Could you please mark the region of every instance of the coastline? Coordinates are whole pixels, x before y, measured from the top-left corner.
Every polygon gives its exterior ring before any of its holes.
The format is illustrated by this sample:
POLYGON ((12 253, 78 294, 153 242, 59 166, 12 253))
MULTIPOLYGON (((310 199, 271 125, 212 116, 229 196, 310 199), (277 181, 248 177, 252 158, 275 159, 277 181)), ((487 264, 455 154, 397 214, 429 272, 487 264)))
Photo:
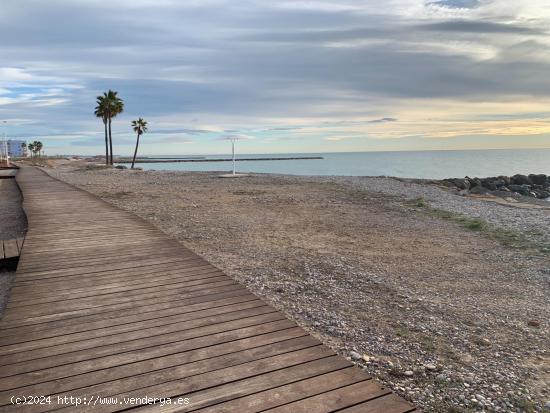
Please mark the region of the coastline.
POLYGON ((66 163, 45 170, 53 176, 80 187, 146 219, 229 274, 340 353, 352 359, 391 388, 428 411, 446 411, 451 405, 505 411, 511 407, 528 406, 539 409, 548 398, 548 320, 549 316, 548 256, 536 249, 547 240, 548 232, 544 230, 550 211, 519 208, 456 195, 437 187, 388 178, 332 177, 308 177, 256 174, 248 178, 227 181, 210 172, 137 171, 96 168, 83 164, 66 163), (475 214, 485 218, 493 228, 505 223, 513 235, 524 234, 526 243, 510 246, 484 229, 467 227, 471 222, 454 219, 475 214), (433 211, 453 209, 451 218, 437 215, 433 211), (430 206, 417 206, 420 197, 430 206))

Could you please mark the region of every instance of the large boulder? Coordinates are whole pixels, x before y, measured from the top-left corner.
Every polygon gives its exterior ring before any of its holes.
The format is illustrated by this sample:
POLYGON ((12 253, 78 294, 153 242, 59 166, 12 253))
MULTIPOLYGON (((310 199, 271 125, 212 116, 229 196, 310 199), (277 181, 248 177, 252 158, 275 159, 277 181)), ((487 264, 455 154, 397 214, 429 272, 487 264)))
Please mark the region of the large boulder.
POLYGON ((478 187, 482 186, 481 180, 478 178, 477 177, 473 178, 467 178, 470 184, 470 188, 478 187))
POLYGON ((462 190, 469 190, 470 188, 470 182, 468 179, 464 178, 462 179, 454 179, 453 182, 456 187, 462 190))
POLYGON ((533 184, 540 185, 544 186, 548 181, 548 179, 547 175, 543 174, 530 174, 528 177, 533 184))
POLYGON ((508 188, 512 191, 520 194, 523 195, 529 196, 531 191, 531 189, 529 185, 520 185, 512 184, 514 185, 509 185, 508 188))
POLYGON ((504 186, 507 186, 511 184, 511 178, 507 176, 499 176, 498 179, 504 182, 504 186))
POLYGON ((511 180, 512 184, 517 185, 530 185, 533 183, 529 178, 528 176, 520 174, 517 174, 513 176, 512 175, 511 180))
POLYGON ((497 185, 495 183, 495 178, 491 177, 487 178, 485 178, 481 179, 481 185, 486 188, 492 191, 496 190, 497 189, 497 185))

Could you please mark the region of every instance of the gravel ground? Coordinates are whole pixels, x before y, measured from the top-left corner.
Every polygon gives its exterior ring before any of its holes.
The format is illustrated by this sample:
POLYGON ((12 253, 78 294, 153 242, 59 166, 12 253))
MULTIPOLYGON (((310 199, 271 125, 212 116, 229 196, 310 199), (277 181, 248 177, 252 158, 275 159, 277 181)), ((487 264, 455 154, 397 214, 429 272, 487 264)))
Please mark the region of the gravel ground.
MULTIPOLYGON (((12 239, 18 237, 23 236, 26 230, 27 223, 26 218, 21 206, 21 194, 17 185, 14 179, 0 179, 0 239, 12 239)), ((0 318, 6 305, 10 288, 15 272, 0 268, 0 318)))
MULTIPOLYGON (((459 197, 451 191, 429 185, 421 184, 404 180, 382 177, 331 177, 325 181, 344 183, 369 191, 375 191, 394 196, 403 197, 408 199, 423 198, 429 202, 432 207, 464 215, 473 218, 481 219, 496 226, 521 231, 533 239, 550 244, 550 202, 542 201, 537 204, 541 205, 547 204, 547 208, 528 208, 529 204, 524 204, 524 208, 519 208, 513 204, 506 205, 494 203, 488 204, 487 200, 477 199, 473 197, 459 197)), ((495 197, 495 201, 501 199, 495 197)))
POLYGON ((88 169, 60 165, 47 173, 76 185, 146 219, 233 276, 341 354, 349 358, 390 387, 428 412, 499 411, 503 412, 542 411, 550 396, 550 325, 550 263, 547 256, 502 246, 479 231, 470 230, 452 221, 424 214, 406 205, 406 198, 424 197, 435 207, 486 219, 492 223, 529 231, 534 228, 548 232, 549 210, 518 209, 452 195, 433 186, 418 185, 387 178, 326 178, 259 175, 236 179, 219 179, 215 173, 197 173, 88 169))

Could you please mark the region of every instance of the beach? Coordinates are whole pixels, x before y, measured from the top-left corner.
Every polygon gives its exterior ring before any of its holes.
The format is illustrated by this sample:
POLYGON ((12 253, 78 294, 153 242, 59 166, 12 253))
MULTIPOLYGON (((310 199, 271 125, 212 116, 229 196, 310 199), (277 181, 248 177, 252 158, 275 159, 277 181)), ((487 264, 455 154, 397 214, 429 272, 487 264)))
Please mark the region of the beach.
POLYGON ((529 208, 460 196, 435 186, 388 178, 304 177, 259 174, 235 179, 220 179, 218 173, 137 171, 99 168, 82 162, 58 162, 55 168, 44 168, 53 176, 92 193, 117 206, 141 216, 230 275, 340 353, 426 411, 448 411, 452 408, 495 411, 540 410, 549 398, 549 372, 549 258, 547 251, 549 209, 529 208))

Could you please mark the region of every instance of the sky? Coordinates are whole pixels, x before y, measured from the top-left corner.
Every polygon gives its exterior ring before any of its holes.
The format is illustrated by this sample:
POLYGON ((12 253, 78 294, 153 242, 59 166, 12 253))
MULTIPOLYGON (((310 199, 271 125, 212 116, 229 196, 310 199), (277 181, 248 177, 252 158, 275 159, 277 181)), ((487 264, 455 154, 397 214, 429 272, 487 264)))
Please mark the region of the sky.
POLYGON ((108 2, 95 0, 1 0, 0 17, 0 120, 6 120, 7 137, 42 141, 47 154, 104 154, 103 123, 93 115, 96 96, 108 89, 117 90, 125 103, 125 111, 113 121, 114 154, 130 155, 136 140, 129 124, 140 116, 149 122, 149 132, 141 139, 140 154, 218 154, 230 151, 229 136, 237 136, 240 153, 272 153, 511 148, 550 148, 550 2, 546 0, 328 0, 120 0, 108 2))

